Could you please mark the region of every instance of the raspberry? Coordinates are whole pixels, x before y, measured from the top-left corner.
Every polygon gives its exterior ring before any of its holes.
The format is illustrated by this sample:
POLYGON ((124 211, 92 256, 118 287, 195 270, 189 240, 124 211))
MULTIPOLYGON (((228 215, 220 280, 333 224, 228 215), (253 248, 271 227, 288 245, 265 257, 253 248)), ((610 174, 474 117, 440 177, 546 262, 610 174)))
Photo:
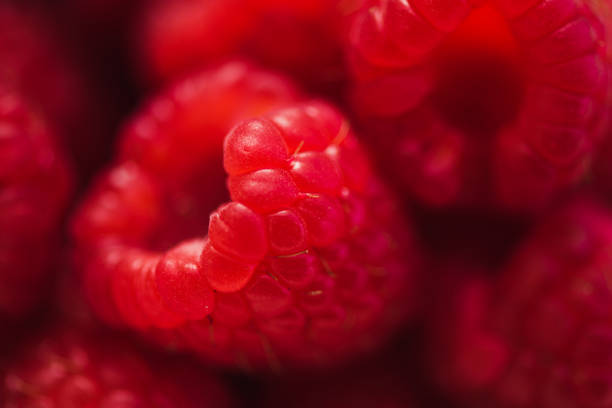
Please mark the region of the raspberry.
POLYGON ((218 380, 209 374, 197 369, 186 362, 179 364, 146 354, 108 334, 78 332, 67 328, 56 328, 35 339, 6 370, 0 400, 5 408, 36 407, 185 407, 230 407, 229 393, 218 380))
POLYGON ((612 294, 609 284, 610 255, 612 246, 612 218, 609 211, 591 202, 586 201, 573 204, 545 221, 518 250, 497 280, 490 282, 480 275, 456 281, 453 285, 454 293, 440 306, 433 338, 433 365, 440 381, 446 389, 459 395, 472 406, 513 406, 546 408, 559 406, 589 408, 606 406, 610 402, 611 355, 612 329, 610 317, 612 294))
POLYGON ((529 210, 542 208, 560 192, 584 178, 593 148, 600 142, 605 109, 609 67, 607 53, 611 47, 606 34, 609 12, 607 2, 574 0, 538 0, 518 2, 502 0, 481 1, 369 0, 355 16, 348 41, 355 81, 352 98, 356 109, 364 116, 370 116, 363 125, 370 129, 373 146, 380 144, 379 134, 385 129, 389 134, 379 153, 390 172, 401 177, 403 183, 411 193, 430 205, 500 205, 510 209, 529 210))
POLYGON ((336 0, 330 2, 318 1, 252 0, 175 0, 154 2, 143 10, 140 26, 135 42, 140 66, 147 76, 156 81, 166 81, 228 55, 245 55, 275 69, 280 69, 300 78, 310 85, 326 90, 341 81, 342 63, 338 33, 336 29, 338 14, 336 0))
POLYGON ((88 76, 72 51, 62 40, 54 23, 41 13, 11 6, 4 1, 0 6, 0 80, 16 89, 34 109, 46 115, 46 119, 70 154, 81 174, 87 175, 99 165, 107 144, 104 139, 109 129, 108 123, 110 112, 101 101, 104 97, 103 93, 88 76))
MULTIPOLYGON (((137 150, 124 149, 121 161, 95 186, 75 219, 74 231, 90 300, 100 316, 111 322, 131 327, 165 345, 188 349, 220 364, 255 369, 304 368, 337 363, 378 344, 404 319, 414 303, 415 253, 411 236, 392 197, 376 179, 347 122, 335 109, 321 102, 308 102, 289 107, 237 124, 226 137, 223 151, 231 200, 212 212, 208 226, 205 205, 192 206, 190 212, 171 210, 161 201, 177 199, 197 203, 217 180, 188 166, 190 162, 202 166, 210 152, 192 146, 206 141, 200 132, 192 133, 192 141, 173 131, 190 123, 177 123, 165 135, 163 152, 174 152, 168 160, 150 162, 150 154, 136 155, 137 150), (181 184, 182 177, 193 178, 191 184, 181 184)), ((256 89, 253 96, 235 97, 222 104, 224 94, 211 96, 211 102, 243 115, 251 103, 259 109, 256 89)), ((177 115, 177 109, 168 109, 171 115, 177 115)), ((198 103, 198 110, 209 107, 198 103)), ((123 142, 131 138, 129 130, 123 142)))
POLYGON ((56 144, 45 122, 29 110, 17 94, 0 86, 0 232, 0 306, 0 315, 16 317, 31 308, 38 299, 51 269, 57 248, 59 224, 71 193, 72 178, 66 159, 56 144))
MULTIPOLYGON (((202 71, 176 83, 149 102, 124 128, 120 138, 117 163, 97 180, 74 221, 73 230, 78 242, 90 244, 104 237, 111 243, 118 240, 134 242, 153 249, 166 250, 178 242, 201 235, 207 229, 209 213, 227 198, 222 162, 222 139, 233 123, 294 101, 299 97, 297 90, 285 79, 257 68, 245 62, 233 61, 202 71), (206 180, 206 188, 202 188, 202 180, 206 180)), ((95 268, 86 273, 90 298, 99 315, 113 321, 113 308, 102 304, 109 297, 96 294, 106 288, 96 279, 105 279, 106 270, 95 268)), ((115 263, 115 250, 98 251, 100 262, 115 263)), ((180 283, 189 284, 187 276, 180 283)), ((96 266, 96 262, 87 261, 89 265, 96 266)))

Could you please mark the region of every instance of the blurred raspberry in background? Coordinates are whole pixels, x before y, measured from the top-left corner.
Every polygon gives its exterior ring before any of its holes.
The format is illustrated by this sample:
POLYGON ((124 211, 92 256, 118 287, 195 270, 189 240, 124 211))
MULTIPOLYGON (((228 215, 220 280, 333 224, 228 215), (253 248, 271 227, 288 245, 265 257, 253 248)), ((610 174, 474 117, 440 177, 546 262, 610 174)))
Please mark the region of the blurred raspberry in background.
POLYGON ((593 154, 601 143, 608 113, 606 107, 609 96, 609 30, 611 26, 609 7, 605 2, 559 1, 514 2, 510 1, 473 2, 469 1, 368 0, 355 15, 350 31, 347 50, 354 78, 351 101, 365 128, 369 130, 371 143, 388 173, 414 197, 432 206, 499 207, 516 211, 532 211, 545 209, 561 194, 587 177, 593 154))
POLYGON ((433 375, 446 391, 476 407, 504 406, 557 407, 561 404, 568 407, 604 407, 610 399, 610 366, 611 340, 610 305, 612 301, 609 273, 612 218, 608 209, 590 201, 580 201, 571 204, 544 221, 518 249, 498 275, 492 277, 482 273, 478 265, 449 264, 443 287, 444 300, 433 307, 429 351, 433 375))

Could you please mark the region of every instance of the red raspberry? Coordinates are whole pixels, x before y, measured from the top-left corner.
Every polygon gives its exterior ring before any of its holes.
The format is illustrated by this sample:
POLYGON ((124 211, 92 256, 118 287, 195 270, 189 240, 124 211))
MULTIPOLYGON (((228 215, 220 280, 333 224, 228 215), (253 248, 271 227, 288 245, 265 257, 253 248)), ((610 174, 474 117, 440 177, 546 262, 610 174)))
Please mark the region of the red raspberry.
POLYGON ((0 394, 1 405, 6 408, 37 407, 84 407, 115 408, 124 407, 191 408, 202 407, 221 408, 230 406, 230 399, 227 391, 217 379, 185 362, 178 364, 150 356, 146 358, 142 352, 110 335, 101 335, 97 333, 85 333, 63 328, 47 332, 27 347, 6 371, 0 394))
MULTIPOLYGON (((99 315, 109 321, 124 324, 157 338, 160 342, 189 349, 222 364, 256 368, 332 364, 377 344, 403 320, 414 300, 413 243, 393 200, 372 174, 367 161, 346 121, 338 112, 324 103, 310 102, 238 124, 225 139, 224 160, 231 200, 211 213, 209 226, 207 205, 202 205, 217 180, 211 176, 208 150, 196 147, 198 142, 210 145, 201 132, 191 133, 192 140, 180 136, 179 125, 189 129, 189 121, 173 122, 177 126, 166 130, 162 148, 139 156, 136 150, 124 150, 121 161, 98 183, 75 219, 74 232, 80 251, 89 298, 99 315)), ((252 107, 261 108, 257 101, 257 86, 251 97, 242 86, 240 92, 211 97, 212 107, 233 108, 237 116, 252 107)), ((173 116, 185 108, 166 104, 165 114, 173 116)), ((261 75, 246 79, 242 83, 262 85, 261 75)), ((197 112, 209 113, 209 105, 197 105, 197 112)), ((161 134, 152 129, 151 141, 161 134)), ((268 91, 264 107, 270 107, 268 91)), ((131 139, 129 131, 123 141, 131 139)))
POLYGON ((28 110, 16 94, 0 87, 0 315, 15 316, 23 313, 36 302, 44 285, 57 249, 59 237, 58 231, 61 218, 71 192, 72 180, 66 159, 59 149, 44 122, 36 115, 28 110))
MULTIPOLYGON (((79 244, 90 244, 104 238, 112 241, 128 239, 143 246, 164 250, 185 239, 200 236, 207 230, 209 213, 228 197, 222 163, 222 139, 233 124, 248 117, 256 116, 297 100, 298 92, 287 80, 240 61, 233 61, 201 72, 176 83, 147 104, 125 127, 119 141, 119 151, 116 165, 98 179, 75 219, 73 230, 79 244)), ((90 299, 99 314, 112 321, 113 314, 104 305, 100 305, 106 298, 93 293, 90 299)), ((105 287, 95 282, 96 273, 89 271, 86 275, 90 284, 86 286, 95 292, 105 287)), ((112 251, 99 251, 100 255, 110 261, 112 251)), ((86 262, 95 266, 96 262, 86 262)))
POLYGON ((0 81, 18 90, 30 106, 46 115, 46 119, 66 147, 80 170, 90 172, 98 165, 106 144, 104 139, 108 130, 109 112, 101 101, 103 94, 83 71, 81 64, 61 39, 53 23, 40 13, 30 10, 26 11, 2 2, 0 8, 0 81))
MULTIPOLYGON (((352 100, 361 115, 375 117, 372 136, 385 133, 386 142, 380 147, 382 159, 393 174, 398 175, 412 193, 430 205, 496 204, 515 209, 537 209, 548 203, 556 193, 583 178, 593 147, 599 143, 605 108, 609 65, 606 53, 612 46, 606 35, 606 25, 610 26, 608 2, 575 0, 369 0, 355 17, 350 34, 349 49, 356 79, 352 100)), ((379 145, 381 137, 372 137, 372 144, 379 145)))
POLYGON ((578 408, 606 407, 610 402, 612 386, 612 295, 609 272, 612 264, 612 217, 609 210, 585 202, 573 205, 554 216, 536 230, 508 264, 498 281, 489 284, 484 278, 469 278, 454 285, 454 292, 440 308, 434 337, 433 362, 438 378, 445 388, 460 395, 473 407, 578 408))
POLYGON ((154 2, 144 10, 136 42, 137 53, 142 71, 155 80, 169 80, 227 55, 245 55, 269 66, 286 71, 302 79, 312 86, 329 87, 340 82, 343 71, 339 37, 335 31, 338 17, 337 1, 237 0, 165 0, 154 2))

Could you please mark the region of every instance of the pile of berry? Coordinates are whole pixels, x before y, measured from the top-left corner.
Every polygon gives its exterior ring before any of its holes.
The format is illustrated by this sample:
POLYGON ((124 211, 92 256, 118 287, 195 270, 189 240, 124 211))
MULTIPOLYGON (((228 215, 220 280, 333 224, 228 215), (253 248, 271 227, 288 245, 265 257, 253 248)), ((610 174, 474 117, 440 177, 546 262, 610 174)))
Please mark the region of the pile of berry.
POLYGON ((612 0, 0 0, 0 359, 0 408, 199 408, 284 407, 612 408, 612 0))

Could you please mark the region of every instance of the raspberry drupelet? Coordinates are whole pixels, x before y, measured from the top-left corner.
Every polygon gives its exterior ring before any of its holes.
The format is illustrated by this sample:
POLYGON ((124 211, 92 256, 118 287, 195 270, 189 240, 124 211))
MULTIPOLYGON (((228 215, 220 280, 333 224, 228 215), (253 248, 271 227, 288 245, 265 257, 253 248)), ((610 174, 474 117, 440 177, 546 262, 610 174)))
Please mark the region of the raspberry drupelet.
POLYGON ((610 5, 606 1, 560 0, 427 0, 368 0, 353 20, 347 48, 355 79, 351 99, 364 123, 390 172, 400 177, 408 191, 429 205, 492 206, 521 211, 541 209, 560 193, 584 178, 594 149, 601 141, 605 114, 610 62, 610 5))
POLYGON ((439 307, 431 337, 432 348, 431 359, 433 370, 439 383, 448 391, 474 407, 579 408, 600 408, 610 405, 612 385, 612 291, 610 285, 610 267, 612 263, 612 212, 593 203, 585 201, 570 205, 539 226, 512 258, 499 278, 493 281, 482 274, 463 274, 449 286, 452 290, 439 307))
POLYGON ((218 379, 186 362, 178 363, 140 350, 108 333, 86 332, 60 327, 47 331, 33 339, 5 370, 0 397, 1 405, 6 408, 38 407, 53 408, 137 408, 228 408, 232 406, 228 391, 218 379))
POLYGON ((72 190, 72 174, 68 163, 46 122, 30 110, 17 93, 0 86, 0 317, 16 317, 28 311, 37 301, 53 267, 59 244, 59 225, 72 190))
MULTIPOLYGON (((96 312, 108 322, 127 325, 165 345, 191 350, 222 365, 256 369, 306 368, 336 363, 376 346, 411 313, 415 298, 415 250, 409 228, 405 223, 395 201, 375 177, 349 126, 337 110, 322 102, 303 102, 236 125, 225 138, 223 155, 231 200, 213 211, 209 204, 218 182, 224 177, 206 169, 210 154, 192 146, 216 135, 195 132, 191 141, 166 132, 162 152, 173 152, 161 167, 152 152, 139 156, 125 149, 118 164, 93 188, 74 220, 74 233, 87 292, 96 312), (205 169, 188 168, 191 162, 205 169)), ((227 108, 243 115, 257 96, 229 98, 227 108)), ((191 125, 184 120, 166 131, 191 125)), ((210 98, 216 105, 225 100, 219 96, 210 98)), ((172 108, 171 116, 184 109, 172 108)), ((204 113, 208 105, 197 105, 204 113)), ((131 135, 124 136, 124 148, 131 135)))

